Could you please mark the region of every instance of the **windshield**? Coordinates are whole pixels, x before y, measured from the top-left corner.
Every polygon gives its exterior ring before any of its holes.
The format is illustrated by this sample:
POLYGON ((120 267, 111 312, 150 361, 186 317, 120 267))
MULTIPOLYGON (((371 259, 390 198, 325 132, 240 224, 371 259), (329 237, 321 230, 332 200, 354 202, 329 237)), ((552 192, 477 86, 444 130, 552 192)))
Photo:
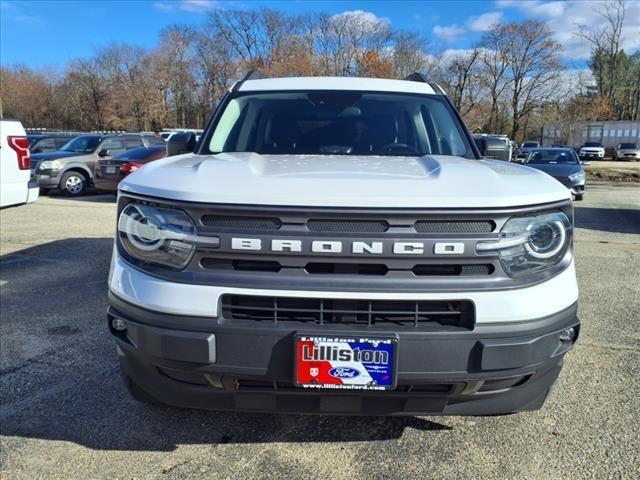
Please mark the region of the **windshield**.
POLYGON ((435 95, 411 95, 387 93, 366 93, 354 91, 315 91, 307 92, 255 93, 232 98, 226 105, 212 133, 205 143, 210 153, 233 152, 253 152, 264 154, 403 155, 415 156, 433 154, 475 157, 460 124, 446 101, 435 95))
POLYGON ((61 149, 63 151, 77 152, 88 153, 92 153, 97 147, 101 141, 102 137, 85 136, 81 136, 73 139, 65 144, 61 149))
POLYGON ((584 146, 587 147, 602 147, 602 144, 598 142, 586 142, 584 146))
POLYGON ((631 149, 633 150, 638 149, 637 145, 633 143, 622 143, 619 145, 619 149, 631 149))
POLYGON ((524 148, 535 148, 539 146, 538 142, 524 142, 523 145, 524 148))
POLYGON ((539 150, 531 152, 527 160, 526 164, 578 164, 578 159, 574 152, 569 150, 563 151, 551 151, 539 150))

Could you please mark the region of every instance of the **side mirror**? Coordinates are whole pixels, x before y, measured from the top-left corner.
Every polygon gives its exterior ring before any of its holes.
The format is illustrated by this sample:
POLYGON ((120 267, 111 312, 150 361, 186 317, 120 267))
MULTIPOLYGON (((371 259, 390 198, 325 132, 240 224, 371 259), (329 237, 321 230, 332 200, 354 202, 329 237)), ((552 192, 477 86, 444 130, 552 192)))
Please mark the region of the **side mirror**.
POLYGON ((98 152, 98 156, 102 158, 105 157, 110 156, 110 152, 109 149, 105 149, 103 148, 98 152))
POLYGON ((36 148, 29 153, 33 154, 42 153, 42 149, 40 148, 36 148))
POLYGON ((171 137, 167 143, 167 156, 173 156, 186 153, 190 153, 194 151, 196 144, 196 135, 192 132, 181 132, 173 135, 171 137))

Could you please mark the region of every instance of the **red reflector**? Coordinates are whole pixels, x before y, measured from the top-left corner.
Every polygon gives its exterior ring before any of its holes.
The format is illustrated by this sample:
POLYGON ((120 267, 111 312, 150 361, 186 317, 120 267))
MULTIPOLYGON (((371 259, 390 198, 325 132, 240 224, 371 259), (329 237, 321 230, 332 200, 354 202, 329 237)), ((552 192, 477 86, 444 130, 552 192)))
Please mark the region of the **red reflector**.
POLYGON ((30 158, 29 143, 27 137, 23 136, 7 136, 9 146, 17 153, 18 167, 21 170, 30 170, 30 158))
POLYGON ((141 167, 142 167, 142 164, 135 162, 130 162, 126 163, 120 167, 120 172, 126 174, 132 173, 133 172, 137 170, 141 167))

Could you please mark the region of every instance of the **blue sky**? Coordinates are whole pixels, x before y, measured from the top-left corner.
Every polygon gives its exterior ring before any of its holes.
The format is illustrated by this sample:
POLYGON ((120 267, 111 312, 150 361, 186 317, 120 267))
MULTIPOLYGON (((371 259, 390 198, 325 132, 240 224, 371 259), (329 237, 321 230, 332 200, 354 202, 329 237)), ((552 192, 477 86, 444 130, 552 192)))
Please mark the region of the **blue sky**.
MULTIPOLYGON (((564 44, 566 61, 583 62, 589 51, 588 47, 574 35, 579 23, 597 27, 598 18, 593 11, 599 2, 574 0, 565 2, 539 0, 449 1, 275 1, 268 2, 207 0, 84 1, 0 0, 0 63, 6 65, 21 63, 34 67, 61 65, 74 58, 91 56, 99 48, 115 41, 131 43, 151 48, 155 45, 158 33, 163 27, 173 23, 199 24, 208 10, 216 8, 257 8, 264 5, 287 12, 323 11, 334 15, 347 11, 362 11, 386 20, 394 27, 421 31, 435 43, 451 50, 468 48, 494 21, 520 21, 529 17, 548 22, 557 40, 564 44)), ((632 0, 628 7, 625 45, 629 51, 640 47, 640 1, 632 0)))

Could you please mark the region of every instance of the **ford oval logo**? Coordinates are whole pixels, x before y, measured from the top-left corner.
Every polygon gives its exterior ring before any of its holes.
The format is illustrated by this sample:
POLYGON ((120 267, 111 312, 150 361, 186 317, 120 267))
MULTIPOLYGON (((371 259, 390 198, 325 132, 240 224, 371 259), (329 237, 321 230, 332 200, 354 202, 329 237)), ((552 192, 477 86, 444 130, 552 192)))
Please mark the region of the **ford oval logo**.
POLYGON ((335 378, 355 378, 361 375, 360 371, 354 368, 346 367, 337 367, 333 368, 329 371, 329 375, 335 378))

